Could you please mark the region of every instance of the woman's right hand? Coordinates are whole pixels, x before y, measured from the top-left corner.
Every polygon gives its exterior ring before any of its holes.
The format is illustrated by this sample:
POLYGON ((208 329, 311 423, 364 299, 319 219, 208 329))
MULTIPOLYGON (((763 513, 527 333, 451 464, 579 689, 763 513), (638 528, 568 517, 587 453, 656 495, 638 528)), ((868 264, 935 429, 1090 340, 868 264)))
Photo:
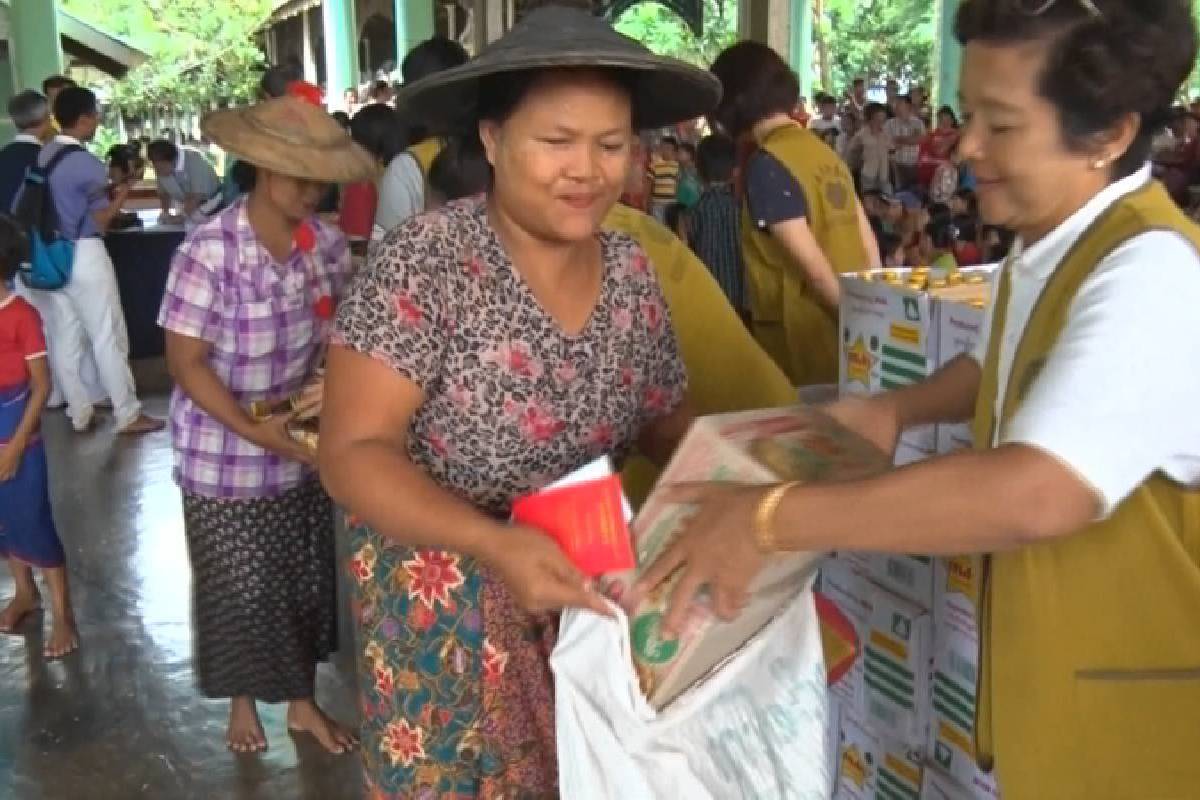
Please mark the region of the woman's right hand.
POLYGON ((288 432, 287 427, 294 419, 294 415, 275 415, 255 424, 253 436, 249 437, 254 444, 287 459, 300 462, 311 467, 316 467, 316 455, 307 447, 296 441, 288 432))
POLYGON ((846 427, 860 435, 890 456, 894 454, 902 431, 898 411, 891 397, 886 394, 870 397, 846 396, 826 406, 821 409, 846 427))
POLYGON ((532 528, 514 525, 505 527, 494 535, 482 560, 501 577, 521 608, 530 613, 558 611, 568 607, 585 608, 605 616, 611 616, 612 612, 608 604, 592 586, 590 581, 573 565, 555 541, 545 534, 532 528))

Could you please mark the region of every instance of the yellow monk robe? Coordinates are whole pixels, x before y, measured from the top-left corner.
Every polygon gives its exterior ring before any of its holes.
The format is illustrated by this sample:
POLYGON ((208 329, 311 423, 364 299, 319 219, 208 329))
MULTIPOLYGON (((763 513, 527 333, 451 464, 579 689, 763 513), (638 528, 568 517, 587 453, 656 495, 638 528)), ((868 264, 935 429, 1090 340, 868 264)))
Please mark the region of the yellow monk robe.
POLYGON ((436 137, 431 137, 409 147, 406 152, 410 154, 416 161, 423 175, 427 180, 432 163, 443 147, 443 141, 436 137))
MULTIPOLYGON (((798 386, 838 382, 838 348, 837 311, 824 308, 793 257, 769 231, 760 231, 749 216, 748 206, 743 204, 742 239, 755 337, 798 386)), ((870 265, 860 229, 853 179, 841 158, 817 136, 804 128, 788 125, 770 132, 759 145, 787 168, 803 188, 807 207, 807 222, 818 244, 837 273, 857 272, 870 265)))
MULTIPOLYGON (((603 228, 628 234, 640 244, 654 267, 665 296, 689 378, 689 399, 697 415, 789 405, 796 403, 796 394, 789 380, 751 336, 707 268, 679 238, 648 215, 623 205, 616 205, 603 222, 603 228)), ((656 471, 645 459, 635 458, 628 463, 623 475, 626 491, 635 506, 645 498, 656 476, 656 471)))
MULTIPOLYGON (((1066 538, 987 557, 984 569, 984 601, 981 609, 982 655, 976 733, 979 759, 985 768, 994 762, 1005 800, 1183 800, 1200 795, 1200 496, 1156 474, 1134 491, 1109 518, 1066 538)), ((1122 243, 1148 230, 1177 230, 1200 251, 1200 229, 1184 217, 1159 184, 1155 183, 1116 202, 1081 238, 1048 282, 1017 348, 1000 420, 994 419, 999 353, 1010 291, 1007 269, 1002 275, 974 425, 976 447, 990 448, 997 422, 1002 428, 1019 407, 1064 328, 1072 299, 1103 259, 1122 243)), ((1152 324, 1150 318, 1129 320, 1129 325, 1152 324)))

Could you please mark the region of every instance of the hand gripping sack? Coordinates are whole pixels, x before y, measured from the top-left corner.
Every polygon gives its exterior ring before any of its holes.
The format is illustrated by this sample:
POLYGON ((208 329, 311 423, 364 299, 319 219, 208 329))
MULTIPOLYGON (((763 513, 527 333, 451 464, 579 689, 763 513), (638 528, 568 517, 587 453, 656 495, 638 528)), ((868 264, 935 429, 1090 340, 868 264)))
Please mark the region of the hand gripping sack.
POLYGON ((556 683, 556 724, 561 796, 573 800, 740 800, 823 800, 830 795, 832 781, 825 747, 828 707, 825 667, 813 595, 809 587, 732 657, 657 714, 643 696, 632 663, 628 622, 623 614, 612 620, 581 609, 563 613, 559 641, 550 659, 556 683))
POLYGON ((44 166, 35 166, 29 169, 14 206, 14 217, 27 233, 29 244, 29 261, 20 270, 21 279, 30 288, 45 291, 54 291, 63 288, 70 279, 76 243, 62 232, 50 187, 49 177, 66 156, 84 149, 77 145, 63 146, 44 166))

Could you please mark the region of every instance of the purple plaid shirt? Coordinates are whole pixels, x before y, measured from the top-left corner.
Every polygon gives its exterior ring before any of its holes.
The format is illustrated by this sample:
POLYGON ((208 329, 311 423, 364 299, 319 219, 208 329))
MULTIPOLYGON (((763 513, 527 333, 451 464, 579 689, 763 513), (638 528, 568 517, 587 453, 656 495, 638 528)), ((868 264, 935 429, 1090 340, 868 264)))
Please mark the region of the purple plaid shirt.
MULTIPOLYGON (((317 247, 308 255, 295 250, 284 265, 279 264, 258 240, 249 224, 243 200, 194 230, 175 253, 158 322, 164 329, 211 343, 210 366, 242 406, 256 400, 278 399, 298 390, 313 373, 331 323, 316 317, 315 305, 323 296, 338 297, 352 267, 347 242, 337 229, 313 219, 317 247)), ((175 476, 183 491, 209 497, 248 498, 277 496, 309 480, 312 472, 301 464, 268 452, 240 437, 202 410, 177 387, 172 396, 170 418, 176 465, 175 476)))

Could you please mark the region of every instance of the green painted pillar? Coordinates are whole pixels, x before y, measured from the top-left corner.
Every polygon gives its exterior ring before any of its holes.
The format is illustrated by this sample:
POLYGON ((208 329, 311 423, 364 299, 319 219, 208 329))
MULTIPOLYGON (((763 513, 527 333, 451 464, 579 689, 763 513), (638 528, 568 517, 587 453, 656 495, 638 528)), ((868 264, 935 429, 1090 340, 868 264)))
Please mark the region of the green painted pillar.
POLYGON ((358 54, 358 29, 355 17, 355 0, 324 0, 322 7, 326 77, 326 98, 331 107, 345 109, 344 95, 347 88, 357 88, 359 81, 358 54))
MULTIPOLYGON (((434 4, 433 0, 395 0, 395 17, 397 54, 396 63, 401 64, 407 53, 417 45, 433 37, 435 33, 434 4)), ((492 0, 492 2, 501 2, 504 0, 492 0)))
POLYGON ((57 16, 58 10, 58 0, 11 0, 9 44, 13 54, 14 85, 19 91, 29 88, 40 89, 42 81, 49 76, 63 73, 63 61, 57 16))
POLYGON ((812 92, 814 80, 813 71, 813 23, 812 0, 790 0, 790 25, 789 58, 791 66, 799 75, 801 87, 801 95, 809 99, 811 109, 812 92))
POLYGON ((935 108, 948 105, 957 111, 959 107, 959 85, 962 55, 962 49, 954 34, 954 23, 960 0, 937 0, 937 73, 935 77, 934 96, 935 108))

